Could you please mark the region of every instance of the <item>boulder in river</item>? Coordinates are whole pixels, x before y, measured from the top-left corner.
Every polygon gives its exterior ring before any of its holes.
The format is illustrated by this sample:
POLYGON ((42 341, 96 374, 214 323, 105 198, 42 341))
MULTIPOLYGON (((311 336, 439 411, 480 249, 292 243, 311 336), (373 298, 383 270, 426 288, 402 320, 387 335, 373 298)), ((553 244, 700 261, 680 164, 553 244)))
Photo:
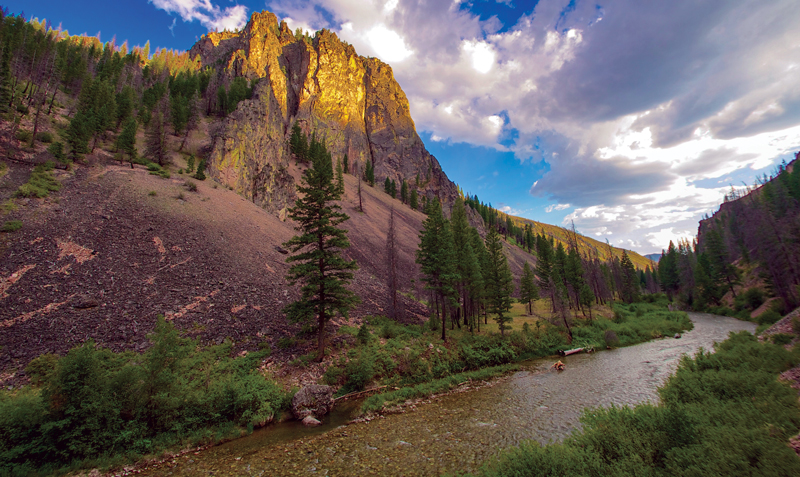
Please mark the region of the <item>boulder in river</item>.
POLYGON ((308 427, 313 427, 321 425, 321 422, 312 416, 310 415, 309 415, 302 419, 303 426, 304 425, 308 427))
POLYGON ((310 385, 304 387, 298 391, 292 399, 292 412, 296 419, 302 420, 308 416, 319 418, 327 414, 331 409, 333 405, 333 401, 332 397, 334 392, 333 388, 329 386, 319 385, 310 385))

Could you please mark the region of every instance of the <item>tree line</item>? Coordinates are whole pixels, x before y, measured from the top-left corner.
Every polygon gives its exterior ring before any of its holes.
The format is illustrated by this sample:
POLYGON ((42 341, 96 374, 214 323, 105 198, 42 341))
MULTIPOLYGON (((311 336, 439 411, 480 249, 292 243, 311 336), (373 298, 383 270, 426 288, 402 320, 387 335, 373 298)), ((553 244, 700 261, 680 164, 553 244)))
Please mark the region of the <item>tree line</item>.
POLYGON ((136 158, 136 133, 141 126, 146 130, 146 158, 163 166, 167 160, 166 136, 170 133, 182 139, 179 151, 184 148, 190 133, 197 128, 202 115, 223 117, 232 112, 240 101, 251 98, 257 82, 230 75, 226 70, 200 66, 199 58, 190 59, 188 53, 158 48, 151 55, 149 42, 143 47, 128 48, 127 42, 118 46, 114 40, 102 44, 98 37, 70 36, 68 32, 55 29, 49 21, 27 20, 23 14, 11 15, 6 7, 0 14, 0 114, 13 125, 3 138, 10 158, 17 149, 12 139, 21 137, 19 127, 23 117, 31 116, 33 130, 25 135, 25 146, 32 147, 38 139, 42 118, 55 115, 54 105, 64 107, 69 123, 61 135, 65 140, 52 143, 48 149, 57 160, 70 161, 94 150, 99 144, 110 140, 118 152, 136 158), (63 104, 56 99, 59 92, 71 100, 63 104))

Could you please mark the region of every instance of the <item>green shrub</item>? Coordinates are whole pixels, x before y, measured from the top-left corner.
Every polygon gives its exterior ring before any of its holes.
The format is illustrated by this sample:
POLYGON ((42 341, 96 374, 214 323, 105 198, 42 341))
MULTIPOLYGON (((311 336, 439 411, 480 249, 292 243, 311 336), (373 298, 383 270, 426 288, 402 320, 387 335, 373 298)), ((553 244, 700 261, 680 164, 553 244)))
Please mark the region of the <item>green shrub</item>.
POLYGON ((366 321, 364 322, 359 329, 356 337, 359 343, 363 345, 368 344, 371 340, 372 336, 368 329, 366 321))
POLYGON ((41 198, 47 197, 51 191, 58 191, 62 185, 54 177, 51 172, 54 167, 53 163, 48 161, 47 163, 37 165, 32 172, 28 182, 19 187, 15 194, 16 197, 41 198))
POLYGON ((192 181, 188 180, 184 182, 184 184, 188 191, 193 192, 197 192, 198 188, 196 183, 192 181))
POLYGON ((296 342, 296 338, 289 336, 285 336, 278 339, 277 343, 277 347, 280 349, 287 349, 292 347, 295 346, 296 342))
MULTIPOLYGON (((22 114, 23 116, 29 114, 29 108, 25 105, 20 102, 19 101, 16 105, 16 111, 22 114)), ((30 138, 27 139, 30 140, 30 138)))
POLYGON ((647 403, 636 406, 587 409, 581 419, 582 428, 560 443, 544 446, 532 441, 503 453, 499 459, 484 466, 478 475, 491 476, 634 475, 666 476, 671 475, 761 475, 765 476, 800 475, 800 460, 786 442, 800 430, 800 412, 795 391, 775 379, 775 375, 796 363, 791 354, 781 347, 769 344, 762 345, 749 333, 742 332, 717 345, 715 353, 699 353, 693 358, 684 355, 675 374, 659 389, 660 401, 658 405, 647 403))
POLYGON ((777 345, 785 345, 790 344, 794 337, 792 334, 784 333, 777 333, 771 337, 772 342, 777 345))
POLYGON ((14 232, 20 229, 23 225, 22 221, 18 220, 9 220, 4 223, 0 228, 0 232, 14 232))
POLYGON ((43 143, 48 143, 48 144, 53 142, 54 137, 52 133, 48 131, 41 131, 37 133, 36 138, 39 141, 43 143))
POLYGON ((619 339, 615 331, 609 329, 604 332, 604 340, 607 347, 615 347, 619 345, 619 339))
POLYGON ((737 308, 741 309, 742 307, 753 310, 759 307, 765 300, 764 294, 762 290, 758 288, 751 288, 736 297, 737 308))
POLYGON ((251 427, 266 424, 288 406, 290 396, 257 372, 265 353, 257 352, 233 359, 231 343, 201 349, 196 341, 181 337, 172 325, 160 318, 154 332, 148 337, 152 345, 143 355, 127 352, 118 354, 98 347, 91 341, 73 349, 64 357, 45 355, 31 362, 27 369, 33 384, 40 384, 39 388, 26 387, 15 394, 0 392, 0 474, 51 474, 68 467, 74 468, 84 462, 90 464, 116 455, 131 458, 181 443, 191 442, 192 436, 229 434, 234 426, 251 427))
POLYGON ((770 325, 775 323, 781 319, 781 315, 774 311, 770 309, 760 314, 757 318, 759 324, 768 324, 770 325))
POLYGON ((202 181, 206 179, 206 176, 204 172, 206 167, 206 161, 205 159, 201 159, 197 167, 197 171, 193 177, 198 180, 202 181))
POLYGON ((18 129, 15 134, 15 138, 21 142, 25 143, 29 143, 31 140, 32 136, 32 132, 24 129, 18 129))
POLYGON ((358 391, 363 390, 367 384, 374 376, 374 361, 368 353, 363 353, 355 359, 351 359, 345 367, 343 372, 345 384, 340 391, 342 395, 358 391))
POLYGON ((795 334, 796 334, 800 335, 800 316, 794 316, 792 319, 792 328, 795 334))

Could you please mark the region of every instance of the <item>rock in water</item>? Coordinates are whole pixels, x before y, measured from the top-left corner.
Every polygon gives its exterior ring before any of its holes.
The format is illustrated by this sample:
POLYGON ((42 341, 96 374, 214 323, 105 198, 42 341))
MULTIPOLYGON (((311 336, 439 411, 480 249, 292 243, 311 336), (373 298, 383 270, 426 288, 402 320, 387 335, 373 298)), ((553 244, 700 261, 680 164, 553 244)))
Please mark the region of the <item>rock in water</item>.
POLYGON ((321 422, 312 416, 310 415, 309 415, 302 419, 303 426, 304 425, 308 427, 313 427, 321 425, 321 422))
POLYGON ((333 405, 333 401, 332 397, 334 391, 332 387, 323 385, 308 385, 299 390, 292 399, 292 412, 296 419, 303 420, 308 416, 319 418, 327 414, 331 409, 333 405))

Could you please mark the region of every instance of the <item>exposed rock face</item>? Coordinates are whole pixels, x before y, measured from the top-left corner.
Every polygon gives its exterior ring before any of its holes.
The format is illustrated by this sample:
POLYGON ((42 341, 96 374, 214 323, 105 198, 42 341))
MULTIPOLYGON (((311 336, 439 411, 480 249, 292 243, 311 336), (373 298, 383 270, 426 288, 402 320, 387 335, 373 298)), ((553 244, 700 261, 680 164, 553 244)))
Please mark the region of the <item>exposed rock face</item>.
POLYGON ((319 418, 327 414, 331 409, 333 405, 333 388, 329 386, 317 385, 310 385, 304 387, 297 392, 291 402, 292 412, 296 419, 302 420, 309 416, 315 418, 319 418))
POLYGON ((437 160, 428 153, 415 130, 406 96, 394 78, 391 67, 377 59, 360 57, 352 47, 327 30, 320 31, 313 37, 295 37, 283 21, 279 25, 274 13, 254 13, 241 33, 208 33, 189 52, 191 58, 199 57, 202 64, 225 68, 231 76, 241 76, 260 81, 253 99, 241 102, 237 111, 228 117, 213 144, 209 167, 209 174, 254 201, 274 211, 281 210, 293 197, 293 180, 282 172, 289 159, 288 140, 291 127, 296 120, 307 134, 315 133, 318 139, 323 139, 336 160, 348 154, 351 174, 365 169, 366 160, 373 163, 378 184, 388 177, 400 183, 403 179, 427 198, 439 197, 444 203, 451 203, 457 195, 456 186, 447 178, 437 160))

